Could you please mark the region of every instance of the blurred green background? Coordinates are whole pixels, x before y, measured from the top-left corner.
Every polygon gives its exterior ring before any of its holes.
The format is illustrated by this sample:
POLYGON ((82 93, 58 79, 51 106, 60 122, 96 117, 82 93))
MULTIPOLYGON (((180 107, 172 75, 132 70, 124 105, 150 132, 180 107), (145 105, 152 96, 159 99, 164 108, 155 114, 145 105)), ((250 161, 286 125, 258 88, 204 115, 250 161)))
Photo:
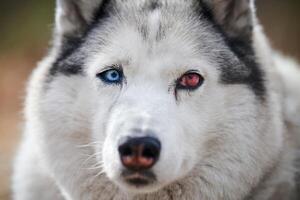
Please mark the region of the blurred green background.
MULTIPOLYGON (((21 135, 22 123, 22 105, 26 82, 31 71, 46 52, 49 46, 53 25, 55 0, 28 0, 24 1, 20 0, 0 0, 0 103, 0 200, 5 200, 9 199, 9 182, 13 157, 21 135)), ((274 47, 280 50, 286 54, 300 60, 300 0, 257 0, 258 10, 258 14, 262 24, 274 47)))

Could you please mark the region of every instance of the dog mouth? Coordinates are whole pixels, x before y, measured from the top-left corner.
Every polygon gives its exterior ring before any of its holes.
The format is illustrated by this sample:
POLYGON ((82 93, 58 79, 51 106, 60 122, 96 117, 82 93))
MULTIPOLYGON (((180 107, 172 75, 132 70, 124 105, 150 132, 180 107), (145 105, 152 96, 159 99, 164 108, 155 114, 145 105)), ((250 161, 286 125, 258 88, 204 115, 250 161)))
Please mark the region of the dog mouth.
POLYGON ((121 175, 123 179, 128 185, 136 187, 144 187, 152 184, 156 181, 156 177, 153 172, 149 171, 136 171, 124 170, 121 175))

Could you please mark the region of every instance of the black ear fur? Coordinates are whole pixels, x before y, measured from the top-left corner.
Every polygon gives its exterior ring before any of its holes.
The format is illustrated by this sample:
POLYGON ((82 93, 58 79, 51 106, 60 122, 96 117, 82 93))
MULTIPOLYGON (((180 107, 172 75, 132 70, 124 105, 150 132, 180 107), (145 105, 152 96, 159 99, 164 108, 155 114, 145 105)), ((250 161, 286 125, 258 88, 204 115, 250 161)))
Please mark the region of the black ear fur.
POLYGON ((203 0, 203 2, 210 12, 215 23, 219 25, 222 29, 225 34, 231 39, 243 41, 251 41, 252 37, 253 25, 253 14, 254 12, 252 8, 253 0, 203 0))

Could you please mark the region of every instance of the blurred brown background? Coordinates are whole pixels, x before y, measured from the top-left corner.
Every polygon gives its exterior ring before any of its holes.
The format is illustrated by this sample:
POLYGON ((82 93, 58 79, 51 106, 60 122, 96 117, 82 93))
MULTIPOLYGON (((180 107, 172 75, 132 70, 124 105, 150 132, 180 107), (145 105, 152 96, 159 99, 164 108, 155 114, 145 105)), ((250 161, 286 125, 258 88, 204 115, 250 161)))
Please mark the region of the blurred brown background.
MULTIPOLYGON (((22 124, 22 103, 24 98, 26 82, 31 71, 35 66, 38 60, 40 60, 47 50, 52 30, 54 14, 54 0, 28 0, 24 1, 16 0, 0 0, 0 100, 0 200, 5 200, 9 199, 9 184, 13 156, 15 152, 21 136, 22 124)), ((267 34, 271 39, 273 46, 287 54, 300 60, 300 0, 257 0, 259 18, 264 26, 267 34)))

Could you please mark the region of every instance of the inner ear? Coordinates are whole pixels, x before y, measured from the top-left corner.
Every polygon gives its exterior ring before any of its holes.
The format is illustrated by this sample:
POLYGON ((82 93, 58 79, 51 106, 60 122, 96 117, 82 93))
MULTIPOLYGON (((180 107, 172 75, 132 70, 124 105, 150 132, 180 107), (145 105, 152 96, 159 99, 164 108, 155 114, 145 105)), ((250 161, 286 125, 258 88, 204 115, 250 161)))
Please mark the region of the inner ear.
POLYGON ((59 1, 57 2, 56 21, 56 29, 58 34, 68 37, 74 36, 79 36, 84 30, 87 25, 87 21, 86 20, 83 16, 81 10, 77 4, 75 3, 77 2, 69 1, 59 1))
POLYGON ((253 5, 253 0, 203 0, 203 3, 209 10, 215 23, 219 25, 227 36, 233 39, 251 41, 252 37, 253 23, 254 14, 253 5))
POLYGON ((57 4, 56 9, 56 33, 58 37, 62 37, 73 38, 80 37, 86 31, 88 27, 93 21, 96 13, 103 5, 108 0, 56 0, 57 4))

